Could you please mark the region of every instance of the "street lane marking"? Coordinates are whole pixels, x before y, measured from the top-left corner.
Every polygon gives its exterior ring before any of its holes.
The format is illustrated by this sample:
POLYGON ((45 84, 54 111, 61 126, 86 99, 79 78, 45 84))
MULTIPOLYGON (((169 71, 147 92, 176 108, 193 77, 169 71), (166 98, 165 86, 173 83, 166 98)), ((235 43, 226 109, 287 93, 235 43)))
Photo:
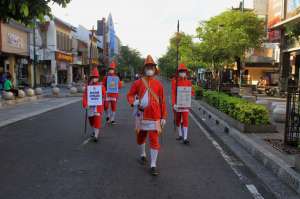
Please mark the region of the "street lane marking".
MULTIPOLYGON (((190 116, 192 119, 204 134, 212 143, 215 148, 217 149, 224 159, 230 166, 231 168, 241 181, 243 182, 244 177, 243 176, 235 167, 236 165, 235 161, 233 161, 231 157, 227 155, 227 154, 223 149, 217 142, 209 133, 197 120, 193 114, 192 112, 190 115, 190 116)), ((250 184, 251 185, 246 185, 247 188, 252 195, 254 199, 264 199, 262 195, 260 194, 254 185, 250 184)))
POLYGON ((89 138, 85 140, 81 145, 82 146, 86 145, 87 144, 91 141, 91 138, 89 138))
POLYGON ((250 184, 251 185, 246 185, 247 189, 248 189, 255 199, 265 199, 263 197, 258 191, 254 185, 250 184))

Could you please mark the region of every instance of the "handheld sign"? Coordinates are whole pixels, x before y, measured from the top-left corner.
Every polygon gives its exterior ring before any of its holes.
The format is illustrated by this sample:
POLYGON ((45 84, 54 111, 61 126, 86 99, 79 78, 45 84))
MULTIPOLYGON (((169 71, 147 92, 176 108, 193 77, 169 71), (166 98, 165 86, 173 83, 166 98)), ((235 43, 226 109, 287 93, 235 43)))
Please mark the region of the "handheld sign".
POLYGON ((103 104, 102 99, 102 86, 100 85, 96 85, 98 86, 89 86, 87 87, 88 101, 88 106, 98 106, 103 104))
POLYGON ((178 87, 177 88, 177 107, 180 108, 190 108, 191 106, 191 97, 192 87, 188 87, 180 86, 178 87))
POLYGON ((117 76, 108 76, 107 79, 107 93, 118 93, 119 91, 119 86, 118 88, 119 82, 119 77, 117 76))

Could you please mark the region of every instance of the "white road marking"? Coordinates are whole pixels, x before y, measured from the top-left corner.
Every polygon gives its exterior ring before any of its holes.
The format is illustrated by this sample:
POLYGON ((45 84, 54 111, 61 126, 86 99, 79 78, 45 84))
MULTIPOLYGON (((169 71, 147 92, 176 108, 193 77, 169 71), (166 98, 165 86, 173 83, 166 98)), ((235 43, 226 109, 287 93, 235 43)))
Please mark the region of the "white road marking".
POLYGON ((264 199, 264 197, 259 193, 257 189, 254 185, 250 184, 251 185, 246 185, 247 189, 248 189, 255 199, 264 199))
POLYGON ((86 145, 87 144, 91 141, 91 138, 89 138, 85 140, 81 145, 82 146, 86 145))
MULTIPOLYGON (((236 166, 235 160, 234 162, 231 157, 227 155, 227 154, 223 149, 217 142, 209 133, 197 120, 193 114, 191 112, 190 116, 196 124, 204 134, 212 143, 214 147, 218 150, 224 159, 230 166, 231 168, 241 181, 243 180, 243 175, 233 166, 236 166)), ((264 199, 263 197, 258 191, 254 185, 246 185, 247 188, 252 195, 254 199, 264 199)))

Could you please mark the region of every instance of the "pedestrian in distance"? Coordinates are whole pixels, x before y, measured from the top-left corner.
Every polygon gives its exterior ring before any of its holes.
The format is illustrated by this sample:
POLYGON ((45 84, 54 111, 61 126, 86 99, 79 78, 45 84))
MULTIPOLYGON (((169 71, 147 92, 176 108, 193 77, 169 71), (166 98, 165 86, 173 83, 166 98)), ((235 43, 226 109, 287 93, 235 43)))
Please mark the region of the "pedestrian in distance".
POLYGON ((102 98, 106 95, 106 91, 105 88, 99 80, 99 73, 96 67, 95 66, 92 70, 88 84, 85 87, 85 89, 82 100, 83 108, 85 108, 87 112, 87 116, 89 120, 90 125, 93 129, 93 133, 91 135, 92 139, 93 137, 94 142, 97 142, 99 136, 104 108, 104 98, 102 98), (98 102, 96 106, 93 101, 93 105, 92 103, 90 97, 91 99, 90 92, 91 94, 90 89, 94 89, 96 91, 93 97, 95 99, 96 97, 98 102))
POLYGON ((140 156, 139 160, 143 165, 147 165, 146 148, 146 140, 149 135, 150 142, 150 153, 151 161, 150 166, 152 175, 155 176, 159 175, 159 172, 157 168, 157 161, 158 155, 160 148, 159 137, 166 123, 167 116, 165 95, 163 86, 161 82, 155 78, 157 72, 156 64, 150 55, 148 55, 145 61, 143 71, 143 76, 139 79, 134 82, 131 87, 127 95, 127 99, 129 103, 132 107, 137 106, 137 117, 135 130, 137 138, 137 143, 140 149, 140 156), (138 99, 138 102, 135 100, 138 99))
POLYGON ((191 98, 194 94, 194 90, 193 89, 191 80, 188 79, 188 71, 187 67, 183 64, 180 64, 178 68, 175 76, 172 80, 172 104, 175 122, 177 129, 178 133, 178 137, 175 139, 179 141, 183 141, 183 143, 187 145, 190 143, 188 139, 188 128, 189 110, 191 106, 191 98))
POLYGON ((7 92, 12 92, 16 98, 18 95, 18 89, 15 89, 15 88, 12 82, 12 75, 9 73, 7 73, 6 80, 4 82, 4 91, 7 92))
POLYGON ((105 104, 104 109, 105 107, 106 121, 107 123, 116 124, 115 119, 117 108, 117 103, 119 95, 119 89, 123 88, 122 87, 122 84, 119 77, 116 72, 116 64, 113 60, 108 70, 108 74, 104 77, 103 82, 103 84, 107 92, 105 99, 105 104))

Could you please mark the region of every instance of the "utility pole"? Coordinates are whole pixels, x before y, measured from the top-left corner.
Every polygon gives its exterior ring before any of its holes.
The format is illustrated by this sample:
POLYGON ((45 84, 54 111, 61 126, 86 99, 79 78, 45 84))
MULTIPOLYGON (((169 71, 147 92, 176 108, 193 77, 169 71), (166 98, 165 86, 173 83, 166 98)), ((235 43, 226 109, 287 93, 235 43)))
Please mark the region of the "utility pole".
POLYGON ((244 8, 245 8, 244 4, 244 0, 242 0, 242 12, 244 12, 244 8))
POLYGON ((33 87, 36 88, 37 83, 36 78, 36 18, 34 18, 34 22, 33 33, 33 73, 34 83, 33 87))
POLYGON ((176 40, 176 70, 179 65, 179 38, 180 24, 178 19, 177 27, 176 40))
POLYGON ((90 42, 90 54, 89 58, 90 56, 89 60, 90 72, 92 71, 92 57, 93 43, 92 45, 94 34, 94 27, 93 25, 92 32, 90 42))

